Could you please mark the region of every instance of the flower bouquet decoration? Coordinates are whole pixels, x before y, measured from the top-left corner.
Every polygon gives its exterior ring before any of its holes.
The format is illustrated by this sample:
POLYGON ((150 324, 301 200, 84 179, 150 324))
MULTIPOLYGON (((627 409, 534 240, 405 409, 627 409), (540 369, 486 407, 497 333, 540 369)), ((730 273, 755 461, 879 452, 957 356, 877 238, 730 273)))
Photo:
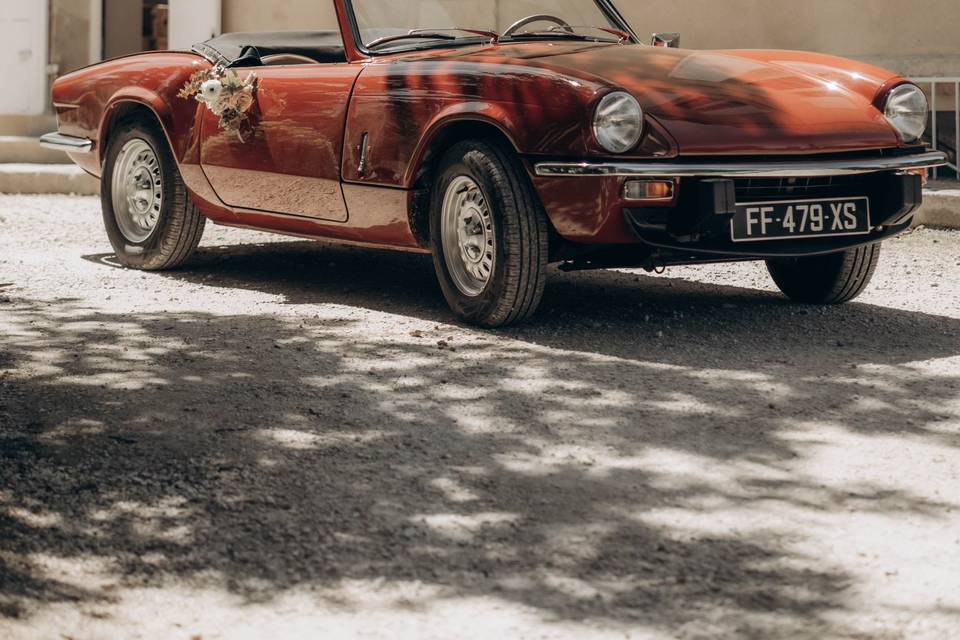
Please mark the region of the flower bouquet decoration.
POLYGON ((205 105, 212 113, 220 118, 219 127, 226 132, 236 134, 242 143, 244 139, 244 130, 250 126, 250 113, 254 106, 258 82, 257 77, 251 72, 244 80, 234 71, 227 71, 219 66, 212 69, 200 71, 194 74, 180 91, 179 97, 185 99, 193 98, 205 105))

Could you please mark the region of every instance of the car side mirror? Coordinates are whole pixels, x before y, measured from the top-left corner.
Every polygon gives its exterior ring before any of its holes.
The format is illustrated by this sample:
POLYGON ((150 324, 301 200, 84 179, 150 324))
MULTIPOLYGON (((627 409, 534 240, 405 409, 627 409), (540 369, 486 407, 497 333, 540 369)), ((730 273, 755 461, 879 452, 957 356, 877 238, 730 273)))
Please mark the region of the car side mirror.
POLYGON ((652 44, 654 47, 679 48, 680 44, 680 33, 654 33, 652 39, 652 44))

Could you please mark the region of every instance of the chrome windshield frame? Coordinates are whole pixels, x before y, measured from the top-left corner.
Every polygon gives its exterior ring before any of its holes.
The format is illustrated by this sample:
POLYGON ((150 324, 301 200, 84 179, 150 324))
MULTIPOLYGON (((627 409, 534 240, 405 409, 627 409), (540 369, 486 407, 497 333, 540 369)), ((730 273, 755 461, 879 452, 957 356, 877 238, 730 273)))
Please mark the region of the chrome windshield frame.
MULTIPOLYGON (((361 35, 359 26, 354 7, 354 0, 344 0, 347 19, 357 51, 368 57, 378 57, 433 49, 476 45, 483 44, 486 40, 475 36, 451 41, 442 41, 427 45, 413 45, 409 47, 393 48, 383 51, 369 50, 361 35)), ((630 44, 639 44, 641 41, 611 0, 593 0, 594 3, 607 19, 619 29, 630 35, 630 44)))

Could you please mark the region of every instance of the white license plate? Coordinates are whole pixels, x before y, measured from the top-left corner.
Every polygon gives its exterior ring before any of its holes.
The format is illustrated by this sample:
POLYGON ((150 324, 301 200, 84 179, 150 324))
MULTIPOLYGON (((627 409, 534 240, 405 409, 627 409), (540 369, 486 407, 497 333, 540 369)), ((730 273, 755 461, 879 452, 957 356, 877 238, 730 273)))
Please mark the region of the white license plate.
POLYGON ((731 225, 731 237, 734 242, 751 242, 844 236, 867 235, 871 233, 870 200, 865 197, 835 199, 769 202, 738 204, 731 225))

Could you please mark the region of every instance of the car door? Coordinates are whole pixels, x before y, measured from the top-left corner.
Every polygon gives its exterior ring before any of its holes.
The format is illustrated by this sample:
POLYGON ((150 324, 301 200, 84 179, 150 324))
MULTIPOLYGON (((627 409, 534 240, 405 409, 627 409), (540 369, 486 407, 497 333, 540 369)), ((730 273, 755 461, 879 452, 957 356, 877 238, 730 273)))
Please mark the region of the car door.
MULTIPOLYGON (((361 70, 360 64, 306 64, 301 65, 253 68, 252 72, 258 76, 257 104, 252 113, 253 130, 243 138, 219 129, 219 119, 205 108, 201 127, 201 166, 217 195, 232 208, 345 223, 348 217, 340 182, 340 174, 345 120, 353 85, 361 70)), ((240 68, 241 77, 252 71, 240 68)))

